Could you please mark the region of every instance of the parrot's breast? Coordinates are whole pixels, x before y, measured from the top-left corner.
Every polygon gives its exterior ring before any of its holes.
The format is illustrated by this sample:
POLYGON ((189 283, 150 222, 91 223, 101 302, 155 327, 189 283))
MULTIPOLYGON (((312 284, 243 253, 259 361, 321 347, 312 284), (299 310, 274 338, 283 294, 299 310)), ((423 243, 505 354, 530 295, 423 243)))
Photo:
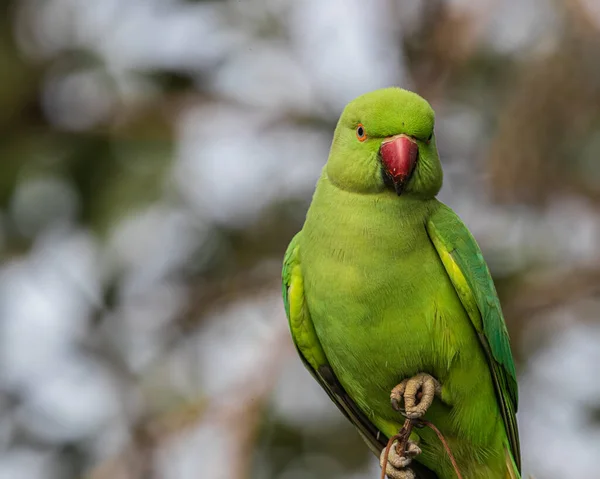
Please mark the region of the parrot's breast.
MULTIPOLYGON (((426 231, 426 219, 441 205, 436 199, 424 201, 391 194, 359 194, 341 190, 331 184, 324 174, 319 182, 300 237, 299 256, 307 308, 326 358, 348 395, 379 430, 389 437, 397 433, 405 419, 390 406, 390 391, 402 380, 423 372, 431 374, 442 383, 442 401, 436 398, 424 417, 443 431, 458 458, 471 464, 472 477, 501 477, 489 471, 506 471, 502 452, 505 434, 486 357, 473 326, 426 231)), ((423 453, 416 458, 437 472, 440 477, 455 477, 439 440, 431 430, 424 428, 417 431, 423 453)))
POLYGON ((390 390, 403 379, 420 372, 430 373, 443 383, 458 352, 464 347, 479 348, 475 333, 425 228, 426 219, 439 204, 436 199, 424 201, 400 197, 393 194, 365 195, 339 190, 324 177, 320 180, 304 227, 301 248, 301 261, 308 308, 323 349, 336 375, 348 393, 379 428, 385 431, 386 424, 391 420, 396 431, 396 421, 402 421, 389 405, 390 390))

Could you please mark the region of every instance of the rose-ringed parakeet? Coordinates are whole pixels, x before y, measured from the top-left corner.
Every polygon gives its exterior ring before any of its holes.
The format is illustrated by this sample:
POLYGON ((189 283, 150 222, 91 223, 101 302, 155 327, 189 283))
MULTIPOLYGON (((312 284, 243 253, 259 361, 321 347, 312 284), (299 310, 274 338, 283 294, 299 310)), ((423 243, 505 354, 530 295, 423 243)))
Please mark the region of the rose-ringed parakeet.
MULTIPOLYGON (((328 160, 319 179, 303 228, 292 240, 286 252, 283 269, 283 297, 294 343, 304 364, 377 455, 402 426, 405 418, 390 406, 390 390, 395 407, 411 380, 426 385, 437 394, 423 416, 441 430, 464 478, 520 478, 520 454, 516 414, 518 398, 516 376, 508 336, 496 290, 481 251, 465 225, 453 211, 435 198, 442 185, 442 172, 434 134, 434 111, 419 95, 399 88, 387 88, 362 95, 347 105, 337 124, 328 160)), ((456 478, 456 473, 439 438, 428 428, 413 429, 408 455, 418 454, 410 467, 421 477, 456 478)), ((419 418, 418 396, 410 403, 406 398, 406 416, 419 418)), ((404 461, 394 465, 401 472, 404 461)))

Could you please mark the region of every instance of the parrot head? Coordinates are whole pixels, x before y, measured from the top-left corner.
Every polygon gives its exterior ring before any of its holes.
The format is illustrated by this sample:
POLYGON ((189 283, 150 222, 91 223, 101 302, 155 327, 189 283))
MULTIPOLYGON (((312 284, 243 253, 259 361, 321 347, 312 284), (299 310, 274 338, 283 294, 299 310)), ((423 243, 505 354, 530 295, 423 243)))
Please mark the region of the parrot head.
POLYGON ((399 195, 411 195, 427 198, 435 196, 441 188, 443 176, 434 136, 434 111, 425 99, 414 93, 398 88, 386 88, 365 94, 355 99, 346 106, 337 124, 326 170, 329 180, 342 189, 362 193, 376 193, 392 189, 399 195))

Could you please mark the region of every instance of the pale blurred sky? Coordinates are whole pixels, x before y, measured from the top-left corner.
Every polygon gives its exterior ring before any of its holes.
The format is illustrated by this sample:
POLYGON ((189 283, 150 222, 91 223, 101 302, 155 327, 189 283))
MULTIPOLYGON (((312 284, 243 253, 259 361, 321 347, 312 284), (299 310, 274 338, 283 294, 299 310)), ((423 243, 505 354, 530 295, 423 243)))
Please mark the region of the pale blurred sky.
MULTIPOLYGON (((101 122, 120 104, 134 105, 160 94, 136 70, 163 67, 190 72, 214 99, 188 103, 178 116, 176 158, 160 199, 136 214, 121 218, 103 242, 73 223, 79 201, 67 183, 51 177, 19 185, 11 207, 21 230, 36 238, 30 254, 0 268, 0 380, 3 388, 24 398, 17 415, 0 424, 0 443, 21 427, 47 444, 84 441, 92 464, 115 454, 128 442, 140 394, 122 387, 122 379, 76 345, 84 338, 89 316, 101 306, 101 286, 114 271, 125 272, 118 293, 120 305, 109 322, 114 329, 98 333, 107 336, 133 372, 148 368, 165 345, 164 326, 181 311, 184 294, 176 276, 200 248, 209 256, 213 239, 206 226, 209 221, 231 226, 252 224, 276 200, 308 197, 326 159, 332 132, 308 123, 302 126, 281 120, 285 114, 312 115, 332 124, 347 101, 364 92, 393 84, 411 87, 411 80, 397 39, 412 28, 419 9, 387 0, 329 0, 210 2, 187 4, 173 0, 21 0, 18 4, 15 34, 23 51, 33 60, 46 59, 65 49, 80 47, 95 52, 106 66, 71 73, 68 65, 55 65, 46 77, 42 104, 49 119, 59 128, 77 132, 101 122), (172 197, 184 198, 175 206, 172 197), (271 31, 275 23, 284 31, 271 31)), ((583 200, 559 201, 544 213, 490 206, 470 158, 478 156, 479 113, 464 105, 440 104, 436 129, 441 150, 447 154, 446 183, 441 197, 462 215, 498 271, 513 271, 526 262, 587 264, 600 258, 600 218, 583 200)), ((575 304, 547 319, 562 331, 547 349, 538 352, 520 371, 521 396, 520 417, 524 470, 539 478, 596 477, 600 430, 588 428, 579 404, 600 399, 600 387, 591 379, 599 362, 599 326, 569 320, 587 309, 575 304)), ((245 299, 215 313, 158 375, 183 397, 205 392, 213 401, 262 364, 265 351, 286 326, 278 289, 271 296, 245 299)), ((482 6, 455 0, 458 10, 481 17, 480 43, 499 53, 517 53, 524 63, 547 49, 558 26, 551 1, 538 0, 485 1, 482 6)), ((230 430, 210 421, 187 436, 169 443, 158 459, 160 476, 169 479, 197 479, 199 469, 214 479, 230 477, 222 466, 231 446, 230 430)), ((280 420, 307 429, 324 422, 343 420, 289 349, 269 405, 280 420)), ((0 455, 0 479, 61 478, 60 465, 51 452, 22 448, 0 455)), ((291 464, 282 479, 310 478, 306 463, 331 459, 310 456, 305 463, 291 464)), ((585 5, 600 23, 600 8, 591 0, 585 5)), ((357 477, 375 477, 378 469, 375 457, 371 468, 357 477)), ((597 301, 588 311, 600 311, 597 301)))

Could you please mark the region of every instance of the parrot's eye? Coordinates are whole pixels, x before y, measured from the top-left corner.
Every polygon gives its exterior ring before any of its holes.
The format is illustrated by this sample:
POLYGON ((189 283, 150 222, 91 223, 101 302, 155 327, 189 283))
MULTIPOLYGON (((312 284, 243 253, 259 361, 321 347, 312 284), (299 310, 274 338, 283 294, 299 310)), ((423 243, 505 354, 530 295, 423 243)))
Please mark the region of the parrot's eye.
POLYGON ((356 129, 356 135, 358 140, 362 142, 366 140, 367 138, 367 136, 363 125, 359 123, 356 129))

